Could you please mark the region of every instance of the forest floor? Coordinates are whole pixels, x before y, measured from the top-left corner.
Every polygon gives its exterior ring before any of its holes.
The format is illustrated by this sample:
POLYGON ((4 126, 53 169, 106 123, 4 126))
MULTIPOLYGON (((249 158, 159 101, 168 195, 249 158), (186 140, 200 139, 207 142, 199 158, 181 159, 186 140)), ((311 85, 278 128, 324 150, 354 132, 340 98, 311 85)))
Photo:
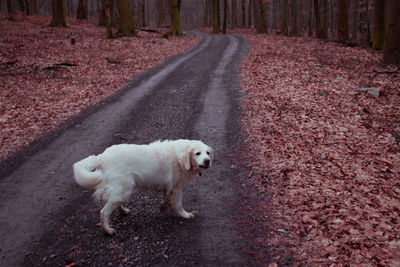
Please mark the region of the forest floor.
POLYGON ((348 47, 337 43, 310 38, 290 38, 278 35, 263 35, 250 31, 236 31, 250 41, 249 53, 241 66, 241 86, 246 94, 243 100, 244 115, 242 119, 246 150, 252 153, 250 181, 260 193, 269 195, 270 203, 259 202, 260 207, 248 209, 257 210, 258 216, 269 230, 267 237, 263 231, 255 239, 258 249, 257 256, 262 263, 272 261, 264 257, 266 251, 275 256, 274 261, 279 262, 281 253, 288 249, 306 265, 329 265, 400 266, 400 260, 400 155, 400 73, 397 67, 381 65, 382 53, 359 47, 348 47), (380 88, 379 97, 357 90, 357 88, 380 88))
MULTIPOLYGON (((312 265, 351 264, 394 266, 400 264, 400 231, 399 227, 400 187, 400 74, 396 67, 380 65, 382 54, 368 49, 344 46, 311 38, 292 38, 276 35, 260 35, 252 31, 237 30, 235 34, 239 34, 250 40, 249 53, 241 65, 241 85, 245 94, 243 101, 243 134, 246 138, 244 151, 250 151, 248 182, 253 186, 259 195, 267 195, 269 200, 242 207, 257 216, 252 219, 266 227, 255 230, 249 223, 243 230, 254 234, 255 251, 248 253, 255 256, 260 263, 283 264, 284 255, 289 253, 302 262, 312 265), (356 88, 380 88, 379 96, 357 91, 356 88)), ((65 120, 121 90, 132 76, 159 64, 164 58, 187 50, 195 45, 200 38, 192 35, 177 38, 161 39, 160 34, 140 32, 141 38, 121 38, 105 42, 104 29, 68 19, 69 27, 64 29, 46 27, 50 19, 40 17, 24 18, 14 23, 0 17, 0 121, 0 157, 5 159, 43 134, 55 129, 65 120)))
POLYGON ((194 46, 201 37, 194 35, 188 35, 181 37, 162 38, 162 34, 139 31, 140 38, 131 38, 125 37, 106 41, 104 28, 88 23, 71 19, 67 19, 68 28, 60 28, 48 27, 51 18, 41 17, 19 17, 16 22, 10 21, 4 17, 0 17, 0 85, 1 89, 0 94, 0 158, 6 159, 17 150, 27 145, 42 135, 59 127, 60 123, 119 91, 126 86, 132 76, 143 72, 159 64, 167 57, 186 51, 194 46))

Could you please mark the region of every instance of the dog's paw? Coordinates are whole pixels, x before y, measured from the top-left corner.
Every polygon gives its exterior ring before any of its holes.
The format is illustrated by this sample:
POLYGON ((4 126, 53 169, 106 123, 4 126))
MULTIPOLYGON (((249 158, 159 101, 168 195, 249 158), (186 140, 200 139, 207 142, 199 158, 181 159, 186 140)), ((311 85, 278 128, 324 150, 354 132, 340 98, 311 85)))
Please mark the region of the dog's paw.
POLYGON ((103 228, 104 232, 109 235, 111 235, 115 234, 116 230, 114 228, 108 227, 110 228, 103 228))
POLYGON ((118 209, 120 213, 124 215, 128 215, 131 211, 130 209, 122 206, 121 205, 118 209))
POLYGON ((172 207, 171 206, 171 205, 169 201, 165 201, 160 207, 160 212, 163 213, 172 207))
POLYGON ((192 211, 191 213, 190 211, 188 218, 186 219, 193 219, 197 216, 198 212, 196 211, 192 211))

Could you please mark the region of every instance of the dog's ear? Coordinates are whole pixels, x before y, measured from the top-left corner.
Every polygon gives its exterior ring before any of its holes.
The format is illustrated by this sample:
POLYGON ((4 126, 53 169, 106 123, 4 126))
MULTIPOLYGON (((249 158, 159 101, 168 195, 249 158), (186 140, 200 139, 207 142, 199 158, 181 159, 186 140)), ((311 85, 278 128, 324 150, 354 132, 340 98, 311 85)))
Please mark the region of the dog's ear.
POLYGON ((213 149, 210 147, 209 146, 210 152, 210 160, 212 163, 213 159, 213 149))
POLYGON ((180 152, 178 156, 178 160, 181 166, 183 166, 186 170, 190 170, 191 166, 192 150, 190 146, 188 145, 186 145, 180 152))

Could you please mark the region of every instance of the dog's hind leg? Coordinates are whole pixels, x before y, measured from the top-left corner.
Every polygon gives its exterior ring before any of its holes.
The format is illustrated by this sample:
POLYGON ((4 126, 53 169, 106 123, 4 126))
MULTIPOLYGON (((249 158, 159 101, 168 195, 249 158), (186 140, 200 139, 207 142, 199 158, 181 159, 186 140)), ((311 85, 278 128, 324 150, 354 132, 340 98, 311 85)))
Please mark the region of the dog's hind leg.
POLYGON ((122 203, 121 203, 118 208, 119 212, 122 214, 126 215, 130 213, 132 211, 128 208, 124 207, 122 203))
POLYGON ((166 211, 171 208, 171 206, 170 202, 168 198, 166 198, 163 203, 160 207, 160 212, 162 213, 166 211))
POLYGON ((111 228, 109 224, 109 219, 112 212, 123 203, 119 202, 108 201, 103 208, 100 213, 101 217, 101 226, 104 231, 108 234, 111 235, 115 233, 115 229, 111 228))

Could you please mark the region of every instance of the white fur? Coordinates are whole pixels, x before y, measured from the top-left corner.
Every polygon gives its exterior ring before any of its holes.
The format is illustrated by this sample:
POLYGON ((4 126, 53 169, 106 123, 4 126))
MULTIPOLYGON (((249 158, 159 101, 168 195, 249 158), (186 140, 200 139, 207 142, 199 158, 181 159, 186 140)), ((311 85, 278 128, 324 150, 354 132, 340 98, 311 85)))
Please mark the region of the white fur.
POLYGON ((202 168, 208 168, 211 164, 213 154, 211 148, 200 141, 192 140, 178 140, 174 141, 159 141, 146 145, 125 144, 115 145, 108 148, 101 154, 96 156, 93 155, 73 164, 75 182, 82 186, 91 189, 95 189, 94 196, 106 203, 100 213, 101 217, 101 225, 105 232, 111 235, 116 231, 109 224, 109 217, 117 207, 122 214, 127 214, 131 211, 122 205, 132 193, 134 187, 150 187, 162 189, 166 198, 160 209, 164 211, 170 207, 180 216, 187 219, 194 218, 196 212, 188 212, 183 209, 182 202, 182 190, 185 183, 194 179, 202 168))

